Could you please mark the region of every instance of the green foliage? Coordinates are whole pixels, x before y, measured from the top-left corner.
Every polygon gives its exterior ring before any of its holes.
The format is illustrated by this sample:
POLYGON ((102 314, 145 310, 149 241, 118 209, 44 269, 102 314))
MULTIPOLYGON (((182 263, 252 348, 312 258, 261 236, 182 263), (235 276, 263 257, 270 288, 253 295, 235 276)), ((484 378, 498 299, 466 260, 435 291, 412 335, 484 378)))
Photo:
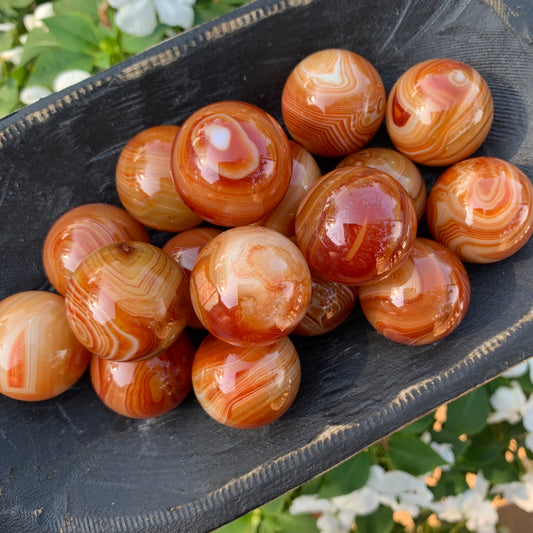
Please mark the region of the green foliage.
POLYGON ((378 532, 383 533, 390 533, 394 527, 393 514, 392 510, 388 507, 381 505, 374 513, 364 516, 359 516, 356 518, 357 530, 361 533, 374 533, 378 532))
POLYGON ((474 435, 482 431, 486 424, 489 411, 489 397, 486 389, 482 387, 471 392, 450 403, 447 408, 447 412, 446 429, 457 435, 465 434, 468 435, 474 435))

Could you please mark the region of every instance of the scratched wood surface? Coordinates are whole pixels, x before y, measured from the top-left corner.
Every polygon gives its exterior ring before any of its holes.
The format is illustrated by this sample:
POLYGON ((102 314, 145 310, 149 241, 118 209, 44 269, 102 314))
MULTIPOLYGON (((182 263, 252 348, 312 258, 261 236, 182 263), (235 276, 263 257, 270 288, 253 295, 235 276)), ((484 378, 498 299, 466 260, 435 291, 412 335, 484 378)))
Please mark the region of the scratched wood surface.
MULTIPOLYGON (((108 411, 93 394, 86 375, 79 384, 56 399, 33 404, 0 398, 0 532, 52 533, 162 533, 208 531, 305 482, 423 414, 481 384, 532 355, 533 309, 533 246, 531 242, 514 257, 494 265, 467 267, 472 283, 472 301, 465 321, 451 336, 431 346, 413 348, 392 344, 372 331, 357 308, 342 328, 320 339, 295 339, 302 360, 303 376, 299 397, 285 417, 270 426, 246 432, 226 428, 207 418, 191 395, 176 411, 150 421, 132 421, 108 411)), ((81 84, 5 118, 0 125, 0 298, 26 289, 49 289, 40 264, 41 245, 49 227, 67 208, 93 201, 118 202, 114 184, 114 164, 123 145, 141 129, 161 123, 179 124, 192 110, 218 99, 239 99, 255 103, 280 118, 280 95, 285 78, 300 58, 322 47, 346 47, 373 61, 389 90, 397 76, 414 63, 431 57, 448 56, 470 63, 484 75, 495 97, 495 126, 479 153, 509 159, 533 177, 533 128, 527 128, 533 114, 532 6, 528 1, 436 0, 259 0, 223 18, 186 33, 81 84)), ((430 188, 441 169, 422 169, 430 188)), ((382 130, 372 144, 388 144, 382 130)), ((163 244, 168 236, 154 234, 154 243, 163 244)), ((324 171, 334 163, 321 160, 324 171)))

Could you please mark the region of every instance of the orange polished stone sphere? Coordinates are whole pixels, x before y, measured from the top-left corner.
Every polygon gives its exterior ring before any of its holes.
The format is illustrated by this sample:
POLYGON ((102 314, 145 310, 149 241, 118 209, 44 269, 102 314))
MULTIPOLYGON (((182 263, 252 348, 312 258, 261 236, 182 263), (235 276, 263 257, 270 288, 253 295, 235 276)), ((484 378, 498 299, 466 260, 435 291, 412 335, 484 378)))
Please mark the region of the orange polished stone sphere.
POLYGON ((336 157, 345 156, 356 151, 368 143, 378 130, 385 115, 386 99, 384 87, 379 74, 372 64, 358 54, 342 49, 326 49, 314 53, 306 57, 295 67, 286 80, 282 95, 282 113, 285 124, 292 138, 298 142, 313 154, 328 157, 336 157))
POLYGON ((359 288, 359 298, 362 311, 373 327, 380 333, 389 339, 402 344, 421 345, 432 343, 451 333, 460 323, 466 314, 470 300, 470 283, 466 270, 458 258, 440 243, 427 239, 417 238, 407 259, 393 273, 377 282, 359 288))
POLYGON ((149 242, 149 237, 142 225, 123 209, 112 205, 97 203, 78 206, 66 212, 53 224, 46 237, 43 249, 43 263, 46 274, 50 282, 59 293, 65 295, 70 278, 80 263, 91 253, 108 244, 128 240, 149 242))
POLYGON ((301 203, 296 216, 296 237, 298 245, 312 270, 331 281, 352 285, 367 283, 387 274, 399 265, 407 256, 416 236, 417 226, 416 214, 413 203, 401 185, 388 175, 378 170, 363 166, 359 167, 350 166, 336 169, 322 177, 309 191, 301 203))
POLYGON ((434 238, 445 245, 465 261, 473 263, 489 263, 505 259, 518 251, 529 239, 533 231, 533 187, 527 176, 513 164, 497 158, 487 157, 467 159, 452 166, 441 175, 434 185, 428 198, 427 213, 428 226, 434 238))
POLYGON ((35 401, 49 399, 59 395, 75 384, 83 374, 90 361, 90 354, 78 341, 70 329, 66 317, 64 296, 42 291, 26 291, 9 296, 0 302, 0 393, 18 400, 35 401))
POLYGON ((427 194, 425 182, 420 172, 415 164, 404 155, 394 150, 376 147, 362 149, 357 152, 346 157, 337 164, 336 168, 341 168, 347 166, 366 166, 380 170, 394 178, 397 182, 401 184, 413 201, 418 221, 422 219, 426 207, 427 194))
POLYGON ((415 162, 431 166, 439 166, 450 165, 468 157, 479 148, 488 135, 493 119, 493 100, 489 87, 481 75, 472 67, 456 60, 439 58, 425 61, 415 65, 405 72, 395 83, 387 99, 386 123, 388 134, 395 147, 415 162))
POLYGON ((101 357, 117 361, 135 361, 155 355, 168 348, 183 331, 191 310, 187 277, 177 263, 159 248, 145 243, 125 242, 108 245, 95 252, 82 262, 73 275, 66 294, 66 304, 68 321, 75 335, 90 352, 101 357))
POLYGON ((311 299, 311 275, 303 255, 289 239, 276 231, 259 226, 243 226, 225 231, 208 242, 200 252, 191 274, 190 284, 191 298, 194 310, 206 329, 215 336, 229 343, 245 346, 270 344, 291 333, 305 313, 311 299))
POLYGON ((316 161, 310 152, 297 143, 290 141, 293 162, 291 178, 288 190, 282 200, 271 213, 255 224, 260 225, 276 230, 288 237, 294 236, 295 232, 295 228, 294 224, 297 210, 299 204, 309 189, 321 176, 321 171, 316 161))
POLYGON ((292 166, 291 150, 286 135, 276 120, 263 110, 248 103, 236 101, 222 101, 205 106, 191 115, 183 124, 173 146, 171 160, 174 183, 184 200, 192 210, 204 219, 216 225, 228 227, 250 224, 270 213, 283 197, 289 185, 292 166))
POLYGON ((173 143, 179 130, 179 126, 161 125, 144 130, 132 138, 123 149, 118 160, 116 170, 116 185, 118 194, 122 204, 133 217, 148 227, 165 232, 178 232, 191 228, 200 224, 203 220, 189 209, 177 191, 172 179, 170 158, 173 143))
POLYGON ((140 419, 156 417, 171 411, 183 401, 192 388, 192 363, 195 351, 194 344, 185 330, 174 343, 165 351, 153 357, 138 362, 123 362, 107 360, 96 356, 92 357, 90 368, 91 379, 95 392, 108 408, 124 416, 140 419))
POLYGON ((193 390, 202 408, 215 420, 230 427, 242 429, 257 428, 271 423, 280 418, 294 402, 299 388, 301 377, 301 369, 299 357, 293 343, 286 337, 268 346, 240 347, 234 346, 208 335, 200 345, 195 354, 192 371, 193 390))

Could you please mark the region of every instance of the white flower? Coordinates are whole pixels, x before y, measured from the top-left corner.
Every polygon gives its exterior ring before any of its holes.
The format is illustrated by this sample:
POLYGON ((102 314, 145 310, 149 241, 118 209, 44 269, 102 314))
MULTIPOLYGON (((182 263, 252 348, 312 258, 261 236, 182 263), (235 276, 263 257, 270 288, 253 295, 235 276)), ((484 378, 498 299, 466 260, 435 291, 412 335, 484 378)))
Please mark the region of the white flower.
POLYGON ((31 86, 27 87, 21 91, 19 97, 21 102, 27 105, 35 102, 51 94, 51 92, 48 88, 41 86, 31 86))
POLYGON ((52 2, 46 2, 37 6, 32 14, 24 15, 23 20, 24 24, 28 32, 36 28, 45 28, 43 21, 45 19, 53 16, 54 14, 53 6, 52 2))
POLYGON ((533 383, 533 359, 529 359, 503 373, 502 376, 508 378, 517 378, 523 376, 527 372, 529 372, 529 377, 531 382, 533 383))
POLYGON ((185 29, 192 27, 194 20, 194 13, 193 6, 196 0, 109 0, 109 5, 118 10, 115 19, 117 26, 124 32, 137 36, 144 36, 149 35, 155 30, 157 23, 157 17, 162 23, 172 26, 178 26, 185 29))
POLYGON ((15 29, 15 24, 14 24, 10 22, 5 22, 7 23, 0 23, 0 32, 6 32, 11 31, 15 29))
POLYGON ((489 414, 488 423, 497 423, 505 420, 514 425, 521 420, 524 407, 526 403, 526 397, 520 385, 516 381, 512 381, 510 387, 499 387, 490 398, 490 404, 496 412, 489 414))
POLYGON ((431 447, 447 464, 444 464, 440 467, 442 471, 447 471, 451 469, 451 465, 455 465, 455 456, 453 451, 453 447, 451 443, 438 443, 431 440, 431 435, 429 431, 425 431, 420 437, 420 440, 431 447))
POLYGON ((0 53, 0 60, 8 61, 15 65, 19 65, 23 54, 23 46, 16 46, 12 48, 1 52, 0 53))
POLYGON ((335 506, 329 499, 319 498, 317 494, 313 494, 311 495, 302 495, 294 499, 291 504, 290 509, 291 514, 325 513, 330 512, 335 512, 336 510, 335 506))
POLYGON ((88 72, 83 70, 77 69, 71 69, 73 70, 68 70, 61 73, 55 78, 53 83, 54 91, 58 92, 59 91, 86 79, 92 75, 88 72))

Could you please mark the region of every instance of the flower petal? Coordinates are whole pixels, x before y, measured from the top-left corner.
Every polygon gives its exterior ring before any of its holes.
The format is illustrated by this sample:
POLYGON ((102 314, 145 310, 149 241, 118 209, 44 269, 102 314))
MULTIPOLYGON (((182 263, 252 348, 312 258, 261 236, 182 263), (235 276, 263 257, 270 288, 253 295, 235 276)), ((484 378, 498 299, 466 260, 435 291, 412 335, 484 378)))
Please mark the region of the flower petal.
POLYGON ((15 24, 10 22, 5 22, 7 23, 0 23, 0 32, 6 32, 14 30, 16 28, 15 24))
POLYGON ((160 21, 165 24, 172 26, 178 26, 182 28, 187 29, 193 26, 195 13, 189 2, 179 2, 175 0, 154 0, 155 5, 160 21))
POLYGON ((14 48, 0 52, 0 60, 8 61, 15 65, 19 64, 23 54, 23 50, 24 50, 22 46, 16 46, 14 48))
POLYGON ((339 511, 349 511, 356 515, 367 515, 373 513, 379 507, 380 501, 379 495, 369 487, 365 486, 350 493, 332 498, 332 502, 339 511))
POLYGON ((303 495, 294 499, 290 507, 290 514, 324 513, 330 512, 334 512, 336 509, 333 503, 326 499, 320 498, 315 494, 311 495, 303 495))
POLYGON ((512 424, 519 422, 521 418, 521 413, 526 403, 526 397, 520 385, 516 381, 512 381, 510 387, 499 387, 490 398, 490 403, 495 412, 490 414, 488 418, 488 423, 494 423, 505 420, 512 424))
POLYGON ((27 105, 31 104, 53 93, 48 88, 41 86, 31 86, 27 87, 21 91, 19 97, 21 102, 27 105))
POLYGON ((529 366, 527 361, 524 362, 516 366, 511 368, 502 374, 503 377, 510 378, 515 378, 520 377, 525 374, 528 369, 528 365, 529 366))
POLYGON ((132 35, 139 36, 145 36, 149 35, 155 30, 157 23, 154 7, 151 0, 132 0, 118 9, 115 19, 117 26, 123 31, 132 35))
POLYGON ((54 80, 53 87, 54 85, 54 91, 58 92, 68 87, 86 79, 92 75, 88 72, 83 70, 77 69, 72 69, 60 73, 54 80))

